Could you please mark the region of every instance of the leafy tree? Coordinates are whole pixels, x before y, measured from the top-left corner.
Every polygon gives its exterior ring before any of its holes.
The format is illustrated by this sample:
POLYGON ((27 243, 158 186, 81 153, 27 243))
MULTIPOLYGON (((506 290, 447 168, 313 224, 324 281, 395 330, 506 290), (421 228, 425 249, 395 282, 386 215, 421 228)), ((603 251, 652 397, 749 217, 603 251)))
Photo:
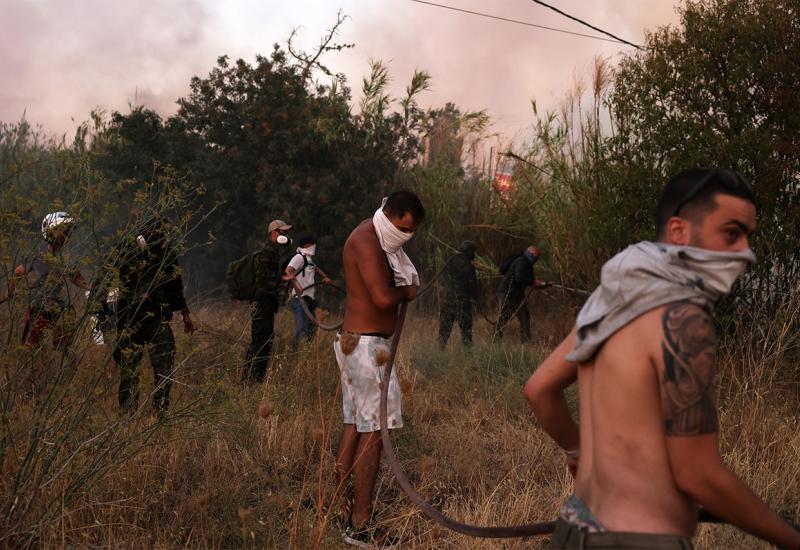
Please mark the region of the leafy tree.
MULTIPOLYGON (((266 224, 272 218, 283 218, 296 226, 296 234, 315 233, 319 239, 322 265, 334 273, 340 265, 340 249, 349 231, 376 207, 380 198, 392 187, 399 168, 419 156, 424 113, 417 105, 416 96, 428 87, 429 77, 423 72, 416 73, 396 112, 392 107, 396 100, 384 91, 390 75, 381 62, 373 62, 371 75, 364 81, 365 96, 360 114, 351 114, 350 91, 343 76, 334 76, 329 86, 311 82, 311 67, 322 67, 318 55, 306 55, 292 50, 291 56, 276 46, 269 57, 257 56, 254 64, 221 56, 207 77, 193 77, 188 95, 178 100, 179 112, 165 121, 148 109, 136 106, 127 114, 113 113, 92 145, 96 166, 124 197, 164 180, 182 182, 184 189, 195 193, 195 207, 206 214, 190 236, 190 252, 186 260, 188 279, 197 288, 217 287, 222 281, 227 263, 257 246, 266 236, 266 224)), ((320 49, 332 49, 329 37, 321 43, 320 49)))
POLYGON ((754 282, 776 299, 789 290, 800 273, 800 183, 800 6, 794 0, 689 0, 681 11, 681 25, 662 29, 649 36, 645 51, 623 59, 617 71, 612 101, 617 129, 613 144, 616 167, 632 193, 653 197, 668 176, 686 167, 719 165, 738 169, 752 179, 761 203, 760 236, 755 242, 761 271, 754 282))
POLYGON ((109 121, 103 125, 101 133, 92 145, 95 153, 95 166, 106 173, 113 174, 118 178, 124 180, 150 181, 159 164, 167 163, 169 144, 162 119, 156 112, 136 105, 127 116, 117 112, 112 113, 109 121))
POLYGON ((267 221, 280 217, 295 225, 298 233, 312 232, 318 235, 323 265, 336 267, 340 264, 339 252, 348 232, 375 207, 379 198, 389 188, 400 163, 395 154, 400 136, 397 127, 380 123, 378 110, 360 118, 350 115, 349 90, 341 78, 329 86, 311 86, 302 66, 291 63, 283 51, 276 48, 269 58, 258 56, 254 66, 240 60, 234 63, 222 56, 207 78, 192 78, 189 95, 179 100, 180 109, 171 124, 182 129, 184 138, 193 143, 194 156, 188 164, 192 179, 207 190, 204 198, 206 210, 216 209, 205 228, 214 241, 195 255, 203 266, 216 266, 211 273, 212 280, 221 281, 225 265, 265 238, 267 221))
POLYGON ((484 132, 491 122, 485 111, 478 111, 463 113, 453 103, 447 102, 444 108, 430 110, 426 113, 425 126, 426 155, 424 160, 428 164, 445 163, 460 169, 465 163, 464 155, 470 153, 473 161, 478 146, 484 138, 484 132))
POLYGON ((423 71, 416 70, 406 90, 406 95, 398 101, 401 108, 399 112, 391 111, 392 105, 395 101, 386 90, 391 78, 388 68, 384 63, 378 60, 370 60, 370 76, 363 79, 362 88, 363 96, 357 121, 358 125, 365 131, 369 147, 388 155, 401 164, 407 164, 417 160, 422 151, 422 135, 424 131, 425 114, 418 106, 416 100, 419 94, 430 88, 430 75, 423 71))
POLYGON ((681 9, 681 24, 649 34, 645 50, 623 58, 613 72, 605 61, 597 60, 591 80, 591 105, 584 107, 587 90, 580 84, 570 91, 562 109, 536 117, 535 138, 517 168, 517 179, 530 185, 530 219, 549 241, 554 266, 578 285, 593 285, 603 261, 630 242, 655 238, 654 205, 667 178, 685 168, 701 166, 723 166, 740 170, 754 182, 762 207, 754 246, 761 262, 748 283, 775 304, 788 293, 800 273, 800 210, 800 147, 800 71, 800 21, 797 2, 760 0, 691 0, 681 9))

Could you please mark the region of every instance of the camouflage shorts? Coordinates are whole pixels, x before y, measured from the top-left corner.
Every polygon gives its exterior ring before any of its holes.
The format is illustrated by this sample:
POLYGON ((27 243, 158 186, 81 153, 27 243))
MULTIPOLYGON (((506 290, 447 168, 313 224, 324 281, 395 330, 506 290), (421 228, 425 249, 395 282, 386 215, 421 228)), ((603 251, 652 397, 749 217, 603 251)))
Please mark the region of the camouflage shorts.
POLYGON ((594 515, 585 503, 580 497, 573 493, 562 506, 558 516, 569 524, 580 528, 588 533, 595 533, 606 532, 605 528, 594 515))
MULTIPOLYGON (((334 343, 334 350, 340 371, 343 407, 343 424, 354 424, 359 432, 372 432, 380 430, 380 394, 384 377, 384 370, 389 354, 389 340, 378 336, 367 336, 344 332, 336 336, 334 343)), ((388 390, 387 413, 387 422, 390 429, 403 427, 401 411, 401 394, 395 369, 391 374, 388 390)))

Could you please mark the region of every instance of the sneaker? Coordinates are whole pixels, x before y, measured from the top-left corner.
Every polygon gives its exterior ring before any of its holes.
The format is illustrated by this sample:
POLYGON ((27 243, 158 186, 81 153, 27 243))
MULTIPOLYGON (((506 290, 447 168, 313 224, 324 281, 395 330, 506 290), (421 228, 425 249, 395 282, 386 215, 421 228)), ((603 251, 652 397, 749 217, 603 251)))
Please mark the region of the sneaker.
POLYGON ((348 522, 347 526, 343 529, 342 534, 343 540, 346 544, 362 548, 392 548, 399 545, 399 538, 388 534, 385 530, 366 524, 358 529, 348 522))

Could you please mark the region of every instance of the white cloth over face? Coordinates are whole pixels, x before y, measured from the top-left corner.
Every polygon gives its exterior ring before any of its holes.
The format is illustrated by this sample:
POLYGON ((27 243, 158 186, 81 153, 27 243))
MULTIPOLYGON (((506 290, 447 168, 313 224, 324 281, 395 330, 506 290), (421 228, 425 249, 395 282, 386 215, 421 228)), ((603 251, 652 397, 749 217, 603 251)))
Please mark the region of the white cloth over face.
POLYGON ((620 329, 643 314, 659 306, 680 301, 689 301, 711 312, 715 304, 730 292, 736 280, 756 259, 751 249, 740 252, 723 252, 644 241, 630 246, 612 258, 602 268, 600 285, 592 294, 582 308, 576 320, 576 338, 574 348, 565 358, 572 362, 584 362, 591 359, 604 342, 620 329))
POLYGON ((402 248, 404 244, 409 241, 414 234, 400 231, 388 218, 383 211, 383 207, 387 201, 384 197, 381 206, 376 211, 373 217, 373 224, 381 246, 386 255, 394 276, 395 286, 419 286, 419 278, 417 270, 402 248))
MULTIPOLYGON (((313 254, 308 254, 308 248, 297 248, 297 253, 290 261, 287 267, 292 267, 295 271, 295 276, 298 283, 304 290, 303 295, 313 299, 315 296, 315 287, 311 286, 315 283, 315 275, 316 267, 313 261, 313 254)), ((292 297, 297 295, 296 289, 292 286, 292 297)))

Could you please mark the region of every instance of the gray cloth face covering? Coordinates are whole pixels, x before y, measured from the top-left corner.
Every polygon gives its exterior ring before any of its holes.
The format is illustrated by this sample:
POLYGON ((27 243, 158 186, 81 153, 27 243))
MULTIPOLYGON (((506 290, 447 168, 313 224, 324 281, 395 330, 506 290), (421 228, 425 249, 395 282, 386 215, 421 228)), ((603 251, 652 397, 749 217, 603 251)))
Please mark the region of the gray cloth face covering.
POLYGON ((576 321, 576 338, 574 348, 566 357, 568 361, 581 363, 591 359, 603 343, 617 331, 646 312, 666 304, 681 301, 689 301, 711 312, 716 302, 729 293, 736 280, 756 259, 750 248, 740 252, 719 252, 697 248, 644 241, 630 246, 609 260, 602 268, 600 284, 581 309, 576 321))

